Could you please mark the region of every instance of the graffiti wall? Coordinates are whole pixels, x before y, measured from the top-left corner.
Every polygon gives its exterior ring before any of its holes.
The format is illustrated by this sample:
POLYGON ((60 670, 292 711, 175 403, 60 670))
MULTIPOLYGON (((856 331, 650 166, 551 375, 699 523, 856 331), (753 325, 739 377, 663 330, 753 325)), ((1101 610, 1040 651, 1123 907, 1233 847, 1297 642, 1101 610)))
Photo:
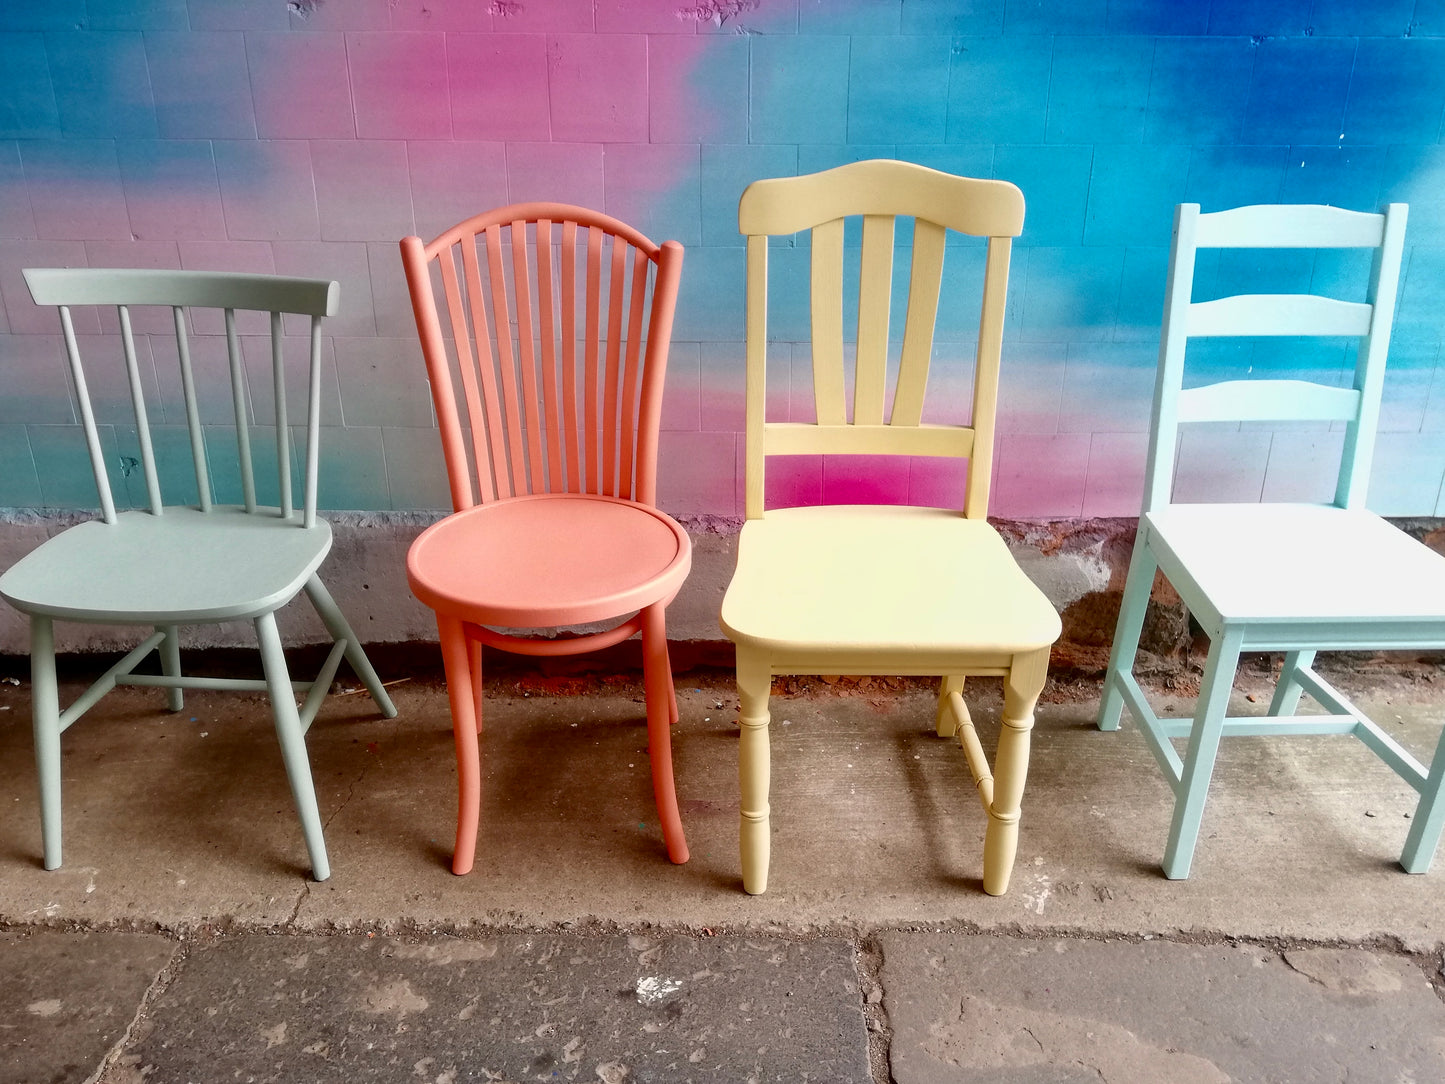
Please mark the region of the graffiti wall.
MULTIPOLYGON (((1441 515, 1445 454, 1445 373, 1437 378, 1445 320, 1445 4, 1435 0, 194 0, 6 0, 0 21, 0 506, 87 507, 95 501, 63 361, 57 316, 31 304, 19 269, 35 265, 188 267, 318 275, 340 280, 342 304, 324 346, 322 503, 329 508, 396 510, 446 507, 440 452, 395 242, 510 201, 548 199, 591 205, 688 247, 664 412, 660 502, 672 513, 739 514, 742 470, 743 240, 737 233, 736 201, 747 182, 883 155, 1020 185, 1029 210, 1012 268, 993 511, 1005 517, 1093 517, 1137 514, 1173 205, 1319 201, 1369 211, 1390 200, 1410 203, 1408 246, 1370 504, 1388 515, 1441 515)), ((1188 432, 1176 486, 1186 499, 1327 498, 1341 435, 1324 425, 1188 432)), ((889 466, 847 459, 793 462, 773 473, 772 496, 958 502, 958 476, 924 460, 889 466)), ((783 294, 772 329, 770 401, 778 416, 806 417, 812 407, 801 243, 774 258, 783 294)), ((1338 253, 1293 250, 1243 260, 1215 254, 1201 270, 1201 289, 1226 280, 1254 289, 1360 293, 1364 268, 1338 253)), ((1345 344, 1242 341, 1199 352, 1196 376, 1303 374, 1343 382, 1354 362, 1345 344)), ((178 375, 142 334, 142 359, 165 472, 187 473, 178 375)), ((139 499, 134 430, 120 370, 93 389, 118 493, 139 499)), ((965 413, 972 317, 945 320, 939 335, 937 416, 965 413)), ((960 242, 949 249, 945 290, 975 282, 982 249, 960 242)), ((258 416, 270 407, 259 355, 249 395, 258 416)), ((83 341, 104 333, 97 320, 79 327, 83 341)))

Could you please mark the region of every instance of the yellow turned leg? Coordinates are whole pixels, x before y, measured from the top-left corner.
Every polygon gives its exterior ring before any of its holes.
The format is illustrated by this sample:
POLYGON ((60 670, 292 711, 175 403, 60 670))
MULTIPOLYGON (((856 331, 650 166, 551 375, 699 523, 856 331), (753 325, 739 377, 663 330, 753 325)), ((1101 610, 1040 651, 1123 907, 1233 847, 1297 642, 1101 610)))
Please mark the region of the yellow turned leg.
POLYGON ((751 894, 760 894, 766 891, 770 854, 770 810, 768 801, 770 782, 769 712, 768 705, 772 675, 767 660, 740 647, 737 652, 737 683, 739 698, 740 743, 739 748, 739 778, 741 795, 740 854, 744 890, 751 894))
POLYGON ((1049 649, 1042 649, 1015 657, 1005 683, 1004 705, 994 772, 994 793, 986 833, 984 853, 984 891, 991 895, 1003 895, 1008 887, 1017 848, 1021 800, 1026 779, 1034 708, 1046 680, 1049 649))
POLYGON ((941 678, 940 682, 936 718, 936 735, 945 738, 954 736, 956 731, 956 719, 949 705, 950 694, 954 692, 962 693, 965 681, 964 675, 952 675, 941 678))

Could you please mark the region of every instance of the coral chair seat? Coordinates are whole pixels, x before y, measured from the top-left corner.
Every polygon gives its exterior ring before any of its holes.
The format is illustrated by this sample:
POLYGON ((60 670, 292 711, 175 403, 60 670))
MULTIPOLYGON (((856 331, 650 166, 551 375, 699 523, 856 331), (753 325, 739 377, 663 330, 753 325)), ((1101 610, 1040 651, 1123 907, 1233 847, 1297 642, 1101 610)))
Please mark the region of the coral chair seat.
POLYGON ((344 657, 386 717, 397 713, 355 634, 317 574, 333 543, 330 525, 317 514, 321 319, 336 310, 338 287, 335 282, 274 276, 142 269, 30 269, 24 273, 36 303, 58 306, 73 384, 101 507, 101 519, 76 525, 51 538, 0 575, 0 595, 30 619, 34 741, 40 782, 44 865, 52 870, 61 864, 61 734, 117 683, 166 687, 169 708, 179 712, 187 687, 268 692, 278 740, 316 880, 329 877, 329 863, 304 738, 344 657), (144 485, 144 510, 118 509, 85 376, 100 369, 96 358, 83 362, 71 312, 76 305, 115 308, 144 485), (164 471, 154 446, 131 313, 132 307, 167 309, 174 333, 150 336, 154 354, 165 339, 179 365, 191 470, 196 504, 166 504, 160 481, 187 488, 164 471), (54 621, 151 626, 156 630, 62 711, 56 682, 54 621), (200 370, 190 360, 202 337, 190 331, 197 309, 224 321, 235 457, 231 459, 244 505, 217 504, 211 470, 223 467, 228 439, 207 434, 199 409, 200 370), (264 420, 274 442, 277 506, 261 503, 253 464, 251 406, 236 321, 237 311, 268 314, 274 413, 264 420), (188 677, 180 671, 179 626, 239 620, 254 623, 265 679, 188 677), (310 683, 291 682, 274 614, 304 591, 335 643, 318 676, 310 683), (292 441, 287 411, 283 313, 311 318, 300 507, 293 504, 292 441), (135 674, 135 668, 154 651, 159 652, 162 674, 135 674), (294 698, 297 687, 307 694, 299 712, 294 698))
POLYGON ((678 717, 666 643, 665 610, 690 571, 690 539, 678 524, 654 506, 661 392, 683 251, 676 241, 658 245, 616 219, 578 207, 534 202, 501 208, 462 222, 428 244, 414 237, 402 241, 402 255, 441 432, 454 512, 420 534, 408 553, 408 579, 414 594, 436 613, 449 693, 458 766, 459 810, 452 871, 463 875, 474 865, 481 801, 480 747, 483 647, 536 656, 570 655, 604 648, 641 634, 653 793, 668 857, 679 864, 689 858, 673 783, 669 727, 678 717))

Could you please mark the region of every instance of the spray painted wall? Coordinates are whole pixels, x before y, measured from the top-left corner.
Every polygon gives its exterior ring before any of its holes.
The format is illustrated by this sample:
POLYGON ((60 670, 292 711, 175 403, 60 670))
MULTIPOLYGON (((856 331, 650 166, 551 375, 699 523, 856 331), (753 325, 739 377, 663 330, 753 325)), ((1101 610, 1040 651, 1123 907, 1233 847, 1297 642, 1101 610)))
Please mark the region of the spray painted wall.
MULTIPOLYGON (((1029 208, 1012 269, 993 512, 1002 517, 1093 517, 1137 514, 1172 208, 1185 199, 1212 209, 1252 202, 1321 202, 1371 210, 1392 199, 1411 203, 1409 243, 1370 505, 1386 515, 1441 515, 1445 452, 1445 169, 1445 3, 1435 0, 186 0, 10 0, 0 16, 0 506, 89 507, 95 499, 63 369, 56 315, 31 304, 18 271, 32 265, 158 266, 267 271, 338 278, 343 301, 325 350, 323 505, 364 510, 443 509, 448 497, 395 242, 509 201, 546 198, 594 206, 688 247, 665 409, 660 501, 672 513, 738 514, 741 488, 743 252, 735 205, 747 181, 884 155, 1019 184, 1029 208)), ((1188 498, 1328 497, 1339 432, 1247 426, 1245 432, 1196 431, 1187 436, 1178 488, 1188 498)), ((842 497, 955 503, 958 480, 919 462, 879 474, 872 463, 842 460, 772 471, 775 498, 842 497)), ((1362 268, 1335 253, 1209 263, 1200 277, 1243 275, 1254 289, 1320 288, 1355 297, 1362 268)), ((1241 342, 1199 356, 1204 375, 1305 373, 1343 381, 1351 362, 1343 343, 1292 354, 1281 342, 1241 342)), ((801 275, 774 315, 774 409, 807 416, 806 302, 801 275)), ((118 374, 96 392, 119 495, 135 443, 118 374)), ((972 328, 966 320, 942 328, 939 415, 959 414, 966 383, 949 380, 950 360, 968 357, 972 328)), ((161 416, 180 432, 178 376, 153 358, 146 375, 161 416)), ((982 250, 963 242, 949 249, 949 283, 970 282, 982 250)), ((807 268, 802 246, 775 257, 775 277, 807 268)), ((258 412, 270 395, 258 375, 251 391, 258 412)))

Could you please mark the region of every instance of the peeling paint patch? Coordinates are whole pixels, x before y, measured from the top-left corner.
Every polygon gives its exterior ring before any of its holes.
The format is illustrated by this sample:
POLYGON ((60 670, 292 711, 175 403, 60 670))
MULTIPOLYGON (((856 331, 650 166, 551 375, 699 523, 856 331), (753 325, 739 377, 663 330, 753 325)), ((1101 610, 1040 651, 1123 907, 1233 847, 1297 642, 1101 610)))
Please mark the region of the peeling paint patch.
POLYGON ((488 14, 495 16, 508 17, 519 15, 523 10, 523 5, 517 0, 492 0, 487 9, 488 14))
POLYGON ((761 0, 703 0, 701 2, 679 8, 677 13, 680 20, 710 24, 719 27, 747 12, 757 10, 760 6, 761 0))

